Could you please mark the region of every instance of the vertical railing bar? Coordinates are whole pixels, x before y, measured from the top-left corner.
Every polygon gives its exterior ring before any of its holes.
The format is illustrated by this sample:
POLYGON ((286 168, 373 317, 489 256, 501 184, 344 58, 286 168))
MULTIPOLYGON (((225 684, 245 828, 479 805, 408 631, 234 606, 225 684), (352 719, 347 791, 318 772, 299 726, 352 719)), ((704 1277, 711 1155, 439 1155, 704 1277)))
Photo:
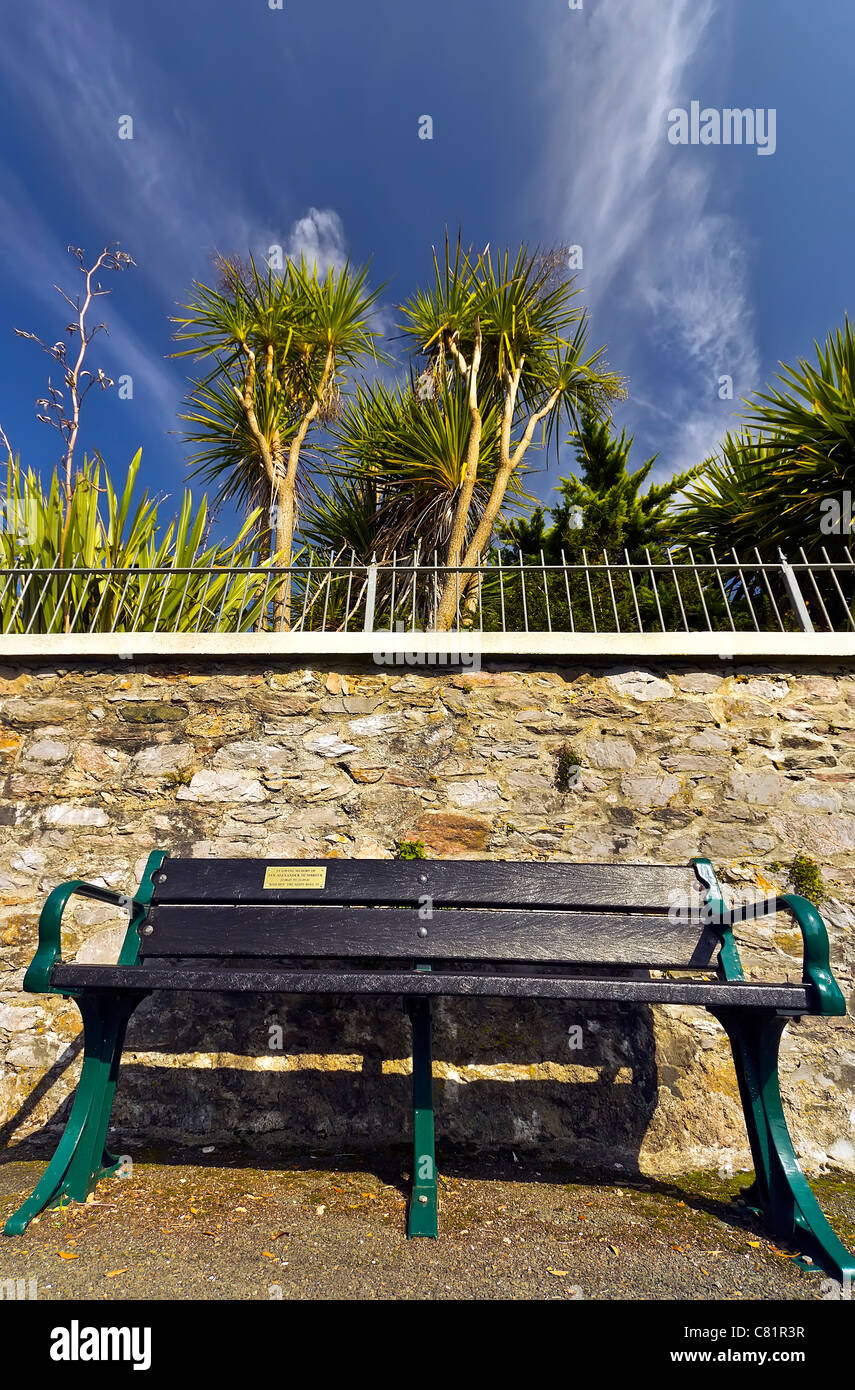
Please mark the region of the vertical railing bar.
POLYGON ((521 548, 518 548, 518 566, 521 585, 524 631, 529 632, 527 604, 527 598, 525 584, 525 573, 521 548))
POLYGON ((97 573, 102 574, 107 580, 107 583, 103 586, 100 598, 95 611, 91 619, 88 630, 90 634, 96 631, 96 625, 102 608, 109 592, 110 585, 114 572, 113 568, 107 568, 97 573))
MULTIPOLYGON (((822 546, 822 552, 829 567, 829 572, 839 597, 850 627, 855 627, 855 623, 838 580, 836 572, 836 566, 829 558, 826 547, 822 546)), ((838 630, 833 628, 834 631, 838 630)))
POLYGON ((433 572, 433 593, 431 614, 432 612, 431 625, 432 629, 436 628, 439 599, 438 555, 436 547, 434 551, 433 572))
MULTIPOLYGON (((269 593, 271 582, 273 578, 273 572, 269 566, 263 569, 253 568, 253 576, 264 573, 264 585, 260 601, 258 606, 256 624, 261 623, 255 630, 263 632, 267 631, 267 613, 269 601, 269 593)), ((219 630, 219 622, 222 616, 222 606, 218 618, 218 632, 219 630)), ((227 589, 224 589, 224 604, 227 589)))
POLYGON ((759 549, 755 547, 755 554, 757 561, 759 571, 764 583, 771 603, 774 610, 779 630, 783 632, 786 631, 775 597, 774 592, 769 580, 765 564, 760 557, 759 549))
POLYGON ((496 554, 499 582, 500 608, 501 620, 501 632, 507 633, 505 604, 504 585, 504 571, 502 565, 501 549, 497 548, 496 554))
POLYGON ((806 602, 794 570, 783 551, 779 548, 779 561, 782 580, 793 610, 803 632, 814 632, 815 630, 806 602))
POLYGON ((7 591, 13 584, 16 577, 16 571, 8 571, 6 581, 0 594, 0 606, 5 600, 7 591))
POLYGON ((17 575, 14 572, 10 571, 3 586, 2 594, 0 594, 0 606, 6 602, 7 591, 11 590, 10 598, 15 593, 14 587, 17 575))
POLYGON ((551 616, 544 554, 542 547, 540 553, 542 578, 545 602, 547 622, 547 631, 552 632, 551 616))
MULTIPOLYGON (((824 604, 822 594, 816 581, 816 577, 805 553, 804 546, 799 545, 799 554, 813 586, 813 591, 816 595, 816 601, 819 605, 830 632, 834 632, 834 625, 829 616, 829 612, 824 604)), ((798 577, 790 565, 790 573, 796 587, 798 588, 798 577)), ((798 593, 801 594, 801 588, 798 593)))
MULTIPOLYGON (((45 583, 43 583, 40 593, 36 598, 36 605, 33 617, 30 622, 24 630, 25 635, 29 633, 33 622, 38 615, 43 612, 45 603, 45 583)), ((51 566, 47 570, 35 571, 44 576, 45 581, 55 576, 59 568, 60 557, 57 553, 51 566)), ((18 604, 13 614, 14 619, 18 607, 22 602, 29 584, 29 579, 21 593, 18 604)), ((48 630, 52 625, 52 618, 48 630)))
POLYGON ((815 577, 812 567, 808 561, 802 546, 799 546, 799 552, 811 582, 829 631, 834 632, 835 628, 826 608, 825 603, 815 577))
MULTIPOLYGON (((50 581, 58 578, 58 572, 61 568, 59 564, 59 556, 57 555, 46 579, 50 581)), ((54 613, 47 625, 44 633, 49 634, 53 625, 54 617, 58 609, 58 603, 54 601, 54 613)), ((40 604, 43 611, 45 601, 47 584, 43 584, 41 594, 40 604)), ((25 634, 29 634, 31 626, 37 615, 38 609, 37 604, 37 612, 34 612, 33 617, 25 630, 25 634)))
POLYGON ((719 563, 714 553, 714 549, 710 546, 710 553, 713 561, 714 571, 718 581, 725 604, 731 631, 735 632, 736 630, 726 589, 721 577, 721 573, 719 563))
POLYGON ((164 605, 166 600, 166 596, 171 577, 172 571, 167 570, 163 572, 163 577, 165 581, 162 589, 160 601, 153 625, 152 631, 156 633, 159 629, 160 620, 164 605))
POLYGON ((625 564, 626 570, 629 580, 638 626, 639 633, 644 633, 643 621, 641 615, 637 595, 633 571, 634 567, 630 561, 628 550, 624 547, 625 564))
POLYGON ((761 630, 755 613, 748 586, 745 581, 745 577, 734 547, 731 551, 748 605, 754 626, 754 630, 758 632, 761 630))
MULTIPOLYGON (((291 631, 305 632, 305 625, 309 602, 312 592, 312 584, 315 554, 313 548, 310 547, 308 568, 303 565, 303 582, 304 594, 302 610, 296 628, 292 624, 291 631)), ((291 582, 293 586, 293 571, 297 567, 288 572, 292 575, 291 582)))
MULTIPOLYGON (((24 635, 28 635, 32 628, 33 622, 43 613, 45 605, 45 583, 43 583, 40 592, 36 597, 34 610, 30 620, 24 630, 24 635)), ((17 608, 21 606, 32 575, 27 581, 22 590, 12 616, 14 620, 17 608)), ((40 577, 44 575, 45 581, 50 577, 54 577, 57 566, 56 562, 46 571, 41 571, 40 577)), ((52 626, 53 619, 51 617, 50 626, 52 626)))
MULTIPOLYGON (((14 596, 17 578, 20 573, 13 570, 8 572, 7 578, 4 584, 2 594, 0 594, 0 606, 6 601, 7 591, 11 590, 10 597, 14 596)), ((6 632, 11 632, 11 620, 3 630, 6 632)), ((13 608, 13 617, 16 610, 13 608)))
POLYGON ((590 577, 590 566, 587 557, 586 549, 584 547, 582 551, 584 570, 587 588, 593 630, 594 634, 598 632, 592 591, 590 577))
POLYGON ((151 569, 146 573, 145 582, 139 596, 136 609, 132 620, 131 631, 135 633, 139 630, 139 625, 144 609, 144 605, 147 594, 151 584, 152 574, 151 569))
POLYGON ((339 567, 338 562, 341 552, 335 552, 330 548, 324 576, 321 587, 324 597, 324 603, 321 618, 321 631, 326 632, 329 608, 334 596, 334 586, 337 580, 339 567))
MULTIPOLYGON (((9 629, 12 630, 17 613, 23 602, 30 584, 34 576, 40 571, 32 570, 27 575, 26 581, 21 589, 16 603, 11 615, 9 622, 9 629)), ((36 612, 37 614, 44 600, 43 591, 36 601, 36 612)), ((29 632, 29 625, 26 631, 29 632)))
POLYGON ((224 567, 221 576, 223 580, 219 607, 213 621, 212 632, 217 633, 222 631, 223 616, 227 600, 230 595, 231 589, 235 579, 235 574, 233 570, 224 567))
POLYGON ((689 631, 687 615, 684 607, 677 569, 674 564, 672 547, 666 547, 666 553, 672 570, 677 597, 682 619, 683 627, 683 631, 688 633, 689 631))
MULTIPOLYGON (((133 577, 138 572, 128 568, 126 574, 120 598, 115 610, 111 626, 109 630, 112 634, 117 631, 117 624, 128 600, 128 593, 133 577)), ((130 628, 125 630, 133 631, 133 618, 131 618, 131 624, 130 628)))
POLYGON ((326 632, 327 628, 327 619, 332 593, 333 571, 337 555, 330 549, 326 576, 324 580, 324 604, 321 619, 321 632, 326 632))
POLYGON ((71 588, 71 582, 74 575, 68 573, 65 577, 65 582, 56 603, 46 635, 50 635, 50 631, 56 617, 60 616, 64 601, 69 589, 71 588))
POLYGON ((420 541, 418 541, 412 556, 412 594, 411 617, 411 631, 415 633, 417 618, 419 573, 420 551, 420 541))
POLYGON ((695 559, 691 546, 687 547, 695 580, 703 608, 708 631, 713 632, 712 624, 707 606, 702 584, 699 575, 699 568, 695 559))
POLYGON ((571 633, 575 633, 575 626, 569 582, 568 568, 563 546, 560 551, 565 585, 565 589, 568 607, 570 629, 571 633))
MULTIPOLYGON (((251 572, 248 568, 244 573, 244 580, 243 593, 239 610, 235 622, 235 630, 240 632, 241 624, 248 599, 249 577, 251 572)), ((270 574, 278 573, 278 567, 275 569, 271 568, 270 574)))
POLYGON ((55 608, 45 635, 50 635, 54 620, 61 612, 61 607, 72 581, 73 575, 70 571, 67 575, 66 580, 58 599, 55 608))
POLYGON ((377 566, 376 551, 374 551, 370 562, 367 568, 367 581, 365 615, 363 625, 363 631, 372 633, 376 630, 375 621, 375 610, 377 579, 377 566))
POLYGON ((174 620, 173 633, 179 632, 181 619, 186 601, 190 582, 192 576, 189 571, 185 576, 185 582, 178 611, 174 620))
POLYGON ((663 633, 667 631, 665 624, 658 593, 658 587, 656 583, 655 575, 648 547, 645 547, 645 553, 650 574, 653 591, 660 624, 660 629, 663 633))
POLYGON ((356 558, 354 549, 351 546, 350 559, 350 564, 348 570, 347 595, 346 599, 344 632, 347 632, 351 614, 351 610, 352 588, 354 576, 354 571, 356 558))
POLYGON ((91 568, 87 574, 79 602, 70 622, 70 629, 73 633, 77 631, 77 622, 81 612, 90 585, 92 581, 93 575, 91 568))
POLYGON ((194 629, 195 633, 199 631, 202 619, 205 609, 205 605, 213 574, 213 559, 209 564, 205 583, 201 597, 199 601, 199 612, 194 629))
POLYGON ((844 549, 851 569, 855 570, 855 560, 853 557, 848 545, 844 545, 844 549))
POLYGON ((611 600, 615 622, 615 629, 617 633, 621 632, 620 622, 616 602, 614 589, 611 572, 611 563, 607 555, 607 551, 604 546, 603 551, 603 555, 610 592, 611 600))

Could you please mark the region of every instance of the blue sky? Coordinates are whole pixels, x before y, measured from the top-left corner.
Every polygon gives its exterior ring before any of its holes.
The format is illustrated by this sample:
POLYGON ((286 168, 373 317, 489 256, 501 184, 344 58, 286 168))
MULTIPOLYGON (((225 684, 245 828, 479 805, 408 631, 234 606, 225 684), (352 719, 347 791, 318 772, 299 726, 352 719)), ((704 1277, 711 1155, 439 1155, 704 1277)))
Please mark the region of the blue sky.
MULTIPOLYGON (((582 286, 593 314, 592 337, 630 384, 616 420, 636 434, 636 462, 657 451, 659 478, 700 460, 733 423, 740 399, 855 310, 851 288, 855 219, 851 167, 855 120, 850 91, 855 9, 830 0, 590 0, 574 11, 565 0, 364 0, 284 0, 280 11, 263 0, 30 1, 5 14, 0 63, 4 100, 0 213, 0 423, 23 462, 46 472, 59 459, 59 437, 34 417, 51 363, 15 326, 56 341, 68 319, 52 284, 76 285, 69 242, 94 254, 113 239, 133 255, 137 268, 110 279, 115 293, 99 303, 111 337, 96 339, 90 360, 113 376, 132 374, 134 400, 92 393, 82 434, 82 449, 98 448, 117 477, 141 445, 146 483, 154 491, 179 494, 188 475, 177 415, 186 387, 187 363, 171 360, 171 316, 195 277, 209 278, 212 248, 264 256, 272 243, 332 260, 371 258, 374 282, 387 281, 383 322, 429 270, 431 245, 461 224, 466 242, 576 244, 583 248, 582 286), (675 146, 668 140, 670 110, 702 106, 775 109, 776 149, 766 157, 750 146, 675 146), (419 117, 433 116, 434 140, 418 139, 419 117), (732 376, 735 400, 719 400, 719 377, 732 376), (133 116, 134 140, 117 138, 122 115, 133 116)), ((557 475, 554 460, 534 488, 547 497, 557 475)))

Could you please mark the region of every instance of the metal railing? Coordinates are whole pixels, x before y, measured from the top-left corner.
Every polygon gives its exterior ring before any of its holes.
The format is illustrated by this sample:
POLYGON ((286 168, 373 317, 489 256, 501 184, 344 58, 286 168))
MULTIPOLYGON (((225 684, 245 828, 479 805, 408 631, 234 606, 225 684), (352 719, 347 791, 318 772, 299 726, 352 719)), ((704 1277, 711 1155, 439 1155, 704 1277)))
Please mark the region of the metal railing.
POLYGON ((814 558, 763 560, 756 549, 753 557, 703 558, 690 549, 640 557, 583 557, 582 562, 534 560, 493 551, 476 566, 447 569, 440 561, 397 557, 367 563, 357 558, 303 552, 289 567, 123 568, 56 567, 43 569, 0 568, 0 635, 113 633, 426 632, 435 630, 440 598, 451 581, 456 613, 452 631, 490 633, 583 633, 855 632, 855 561, 847 547, 844 559, 814 558))

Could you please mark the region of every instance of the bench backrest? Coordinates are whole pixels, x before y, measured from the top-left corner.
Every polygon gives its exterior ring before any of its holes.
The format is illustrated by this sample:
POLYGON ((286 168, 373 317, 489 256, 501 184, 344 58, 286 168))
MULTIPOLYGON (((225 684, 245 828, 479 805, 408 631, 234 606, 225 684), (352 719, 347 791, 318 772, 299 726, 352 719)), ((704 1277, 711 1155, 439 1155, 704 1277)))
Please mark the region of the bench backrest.
POLYGON ((235 957, 342 958, 513 963, 596 964, 667 969, 709 969, 722 939, 701 920, 699 906, 707 889, 692 866, 442 861, 166 859, 155 879, 155 891, 141 937, 141 957, 235 957))

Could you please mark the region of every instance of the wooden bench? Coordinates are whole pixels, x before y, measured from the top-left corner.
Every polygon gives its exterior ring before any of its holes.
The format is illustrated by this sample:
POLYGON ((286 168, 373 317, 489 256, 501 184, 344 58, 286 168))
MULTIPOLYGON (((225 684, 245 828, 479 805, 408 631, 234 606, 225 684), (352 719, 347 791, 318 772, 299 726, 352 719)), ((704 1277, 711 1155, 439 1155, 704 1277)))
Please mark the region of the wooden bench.
POLYGON ((83 1201, 101 1177, 115 1171, 120 1159, 104 1148, 127 1022, 137 1004, 153 991, 250 991, 334 995, 392 995, 404 998, 412 1021, 414 1167, 409 1236, 437 1236, 437 1200, 431 1054, 431 999, 441 995, 703 1005, 721 1022, 730 1039, 756 1173, 751 1195, 778 1240, 793 1242, 841 1278, 855 1261, 830 1229, 799 1167, 783 1114, 778 1081, 778 1047, 788 1020, 806 1015, 844 1015, 846 1004, 831 972, 826 927, 810 901, 790 894, 763 905, 766 912, 787 909, 800 927, 805 945, 801 983, 751 983, 744 978, 731 926, 746 914, 727 911, 711 863, 700 858, 685 866, 449 861, 260 861, 170 858, 156 851, 133 898, 76 880, 52 891, 40 916, 38 948, 23 988, 74 997, 84 1023, 84 1062, 73 1107, 55 1155, 34 1192, 5 1225, 6 1234, 20 1234, 37 1211, 70 1200, 83 1201), (128 909, 130 922, 117 965, 63 964, 60 951, 61 914, 74 893, 128 909))

